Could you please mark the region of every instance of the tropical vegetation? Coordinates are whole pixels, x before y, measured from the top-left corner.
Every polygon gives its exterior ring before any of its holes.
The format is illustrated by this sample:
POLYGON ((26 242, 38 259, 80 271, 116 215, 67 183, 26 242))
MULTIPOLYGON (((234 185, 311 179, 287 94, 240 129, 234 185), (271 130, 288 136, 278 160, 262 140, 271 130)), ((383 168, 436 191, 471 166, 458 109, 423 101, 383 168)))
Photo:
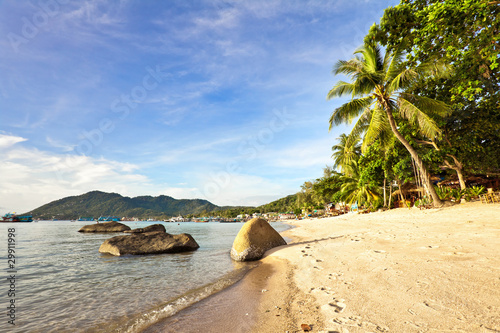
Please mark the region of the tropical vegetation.
POLYGON ((329 120, 331 127, 344 123, 353 124, 351 132, 341 134, 332 148, 332 167, 326 167, 323 177, 305 182, 297 196, 296 207, 308 210, 321 207, 328 202, 356 203, 373 208, 393 206, 394 191, 400 191, 408 182, 425 187, 429 196, 417 191, 419 199, 414 204, 425 206, 440 206, 444 200, 473 200, 486 190, 481 186, 467 187, 466 177, 476 175, 493 178, 500 175, 500 2, 476 0, 402 0, 399 5, 387 8, 379 23, 371 27, 362 46, 356 51, 353 59, 340 61, 333 67, 333 73, 348 78, 335 84, 326 98, 349 97, 349 101, 334 110, 329 120), (459 188, 437 187, 437 180, 457 179, 459 188))

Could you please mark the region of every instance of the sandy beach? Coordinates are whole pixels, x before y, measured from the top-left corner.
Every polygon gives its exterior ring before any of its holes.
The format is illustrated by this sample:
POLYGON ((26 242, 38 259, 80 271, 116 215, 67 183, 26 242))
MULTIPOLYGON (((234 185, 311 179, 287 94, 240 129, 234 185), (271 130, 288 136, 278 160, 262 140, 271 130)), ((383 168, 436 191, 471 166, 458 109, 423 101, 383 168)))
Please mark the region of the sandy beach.
POLYGON ((270 250, 262 261, 272 267, 272 275, 267 268, 267 282, 262 290, 253 332, 302 332, 301 324, 306 324, 315 332, 500 332, 500 205, 474 202, 445 208, 424 210, 403 208, 368 214, 349 214, 332 218, 290 221, 295 227, 283 235, 294 239, 289 245, 270 250))

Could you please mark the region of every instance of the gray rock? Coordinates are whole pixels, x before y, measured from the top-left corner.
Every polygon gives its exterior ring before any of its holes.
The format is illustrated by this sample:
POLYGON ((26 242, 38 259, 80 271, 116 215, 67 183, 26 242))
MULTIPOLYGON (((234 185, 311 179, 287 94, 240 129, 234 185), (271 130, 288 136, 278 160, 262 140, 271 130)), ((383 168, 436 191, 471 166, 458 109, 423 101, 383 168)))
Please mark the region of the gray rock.
POLYGON ((191 235, 183 233, 184 234, 173 235, 160 231, 154 231, 156 232, 134 233, 130 235, 116 236, 107 240, 100 246, 99 251, 101 253, 108 253, 117 256, 125 255, 129 254, 136 255, 170 253, 176 253, 194 251, 200 247, 191 235))
POLYGON ((155 224, 143 228, 139 228, 123 231, 126 233, 141 233, 157 231, 166 232, 164 225, 160 224, 155 224))
POLYGON ((97 223, 83 226, 79 231, 80 232, 94 232, 98 233, 111 232, 123 232, 131 229, 130 227, 124 224, 115 221, 111 221, 109 222, 97 223))

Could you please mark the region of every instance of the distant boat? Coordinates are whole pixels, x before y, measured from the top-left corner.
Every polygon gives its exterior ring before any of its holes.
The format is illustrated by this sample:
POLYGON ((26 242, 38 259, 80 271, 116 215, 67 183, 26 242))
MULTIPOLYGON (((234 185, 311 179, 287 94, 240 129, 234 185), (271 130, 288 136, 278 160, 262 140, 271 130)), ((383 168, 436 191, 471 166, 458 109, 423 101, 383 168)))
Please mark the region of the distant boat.
POLYGON ((101 222, 105 222, 116 221, 116 222, 120 221, 120 218, 115 216, 108 216, 104 217, 102 216, 98 218, 98 221, 101 222))
POLYGON ((1 222, 32 222, 33 220, 32 216, 31 214, 27 215, 18 215, 10 213, 6 213, 2 218, 2 221, 0 221, 1 222))
POLYGON ((81 217, 76 221, 94 221, 94 218, 92 217, 81 217))

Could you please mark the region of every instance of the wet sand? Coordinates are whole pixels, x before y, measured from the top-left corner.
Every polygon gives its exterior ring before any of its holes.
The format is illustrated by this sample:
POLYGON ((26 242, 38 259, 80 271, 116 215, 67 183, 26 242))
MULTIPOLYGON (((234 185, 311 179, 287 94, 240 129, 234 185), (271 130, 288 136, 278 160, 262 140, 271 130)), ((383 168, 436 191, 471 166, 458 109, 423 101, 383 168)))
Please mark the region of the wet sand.
MULTIPOLYGON (((258 310, 264 294, 267 290, 268 282, 272 279, 286 279, 286 274, 290 275, 291 271, 284 261, 272 260, 270 262, 262 263, 257 267, 249 271, 243 279, 228 288, 205 299, 171 317, 149 327, 143 333, 188 332, 192 333, 201 332, 229 332, 240 333, 253 331, 259 323, 258 310)), ((286 316, 283 316, 285 322, 286 316)))
POLYGON ((231 332, 238 333, 249 332, 255 324, 257 320, 257 310, 261 297, 261 290, 265 288, 267 282, 267 278, 273 274, 273 266, 269 264, 261 264, 260 266, 249 271, 243 279, 228 288, 205 299, 171 317, 151 326, 143 332, 148 333, 185 332, 195 333, 214 332, 231 332))

